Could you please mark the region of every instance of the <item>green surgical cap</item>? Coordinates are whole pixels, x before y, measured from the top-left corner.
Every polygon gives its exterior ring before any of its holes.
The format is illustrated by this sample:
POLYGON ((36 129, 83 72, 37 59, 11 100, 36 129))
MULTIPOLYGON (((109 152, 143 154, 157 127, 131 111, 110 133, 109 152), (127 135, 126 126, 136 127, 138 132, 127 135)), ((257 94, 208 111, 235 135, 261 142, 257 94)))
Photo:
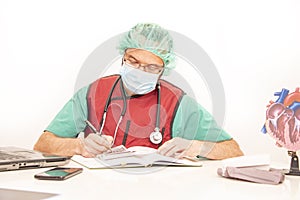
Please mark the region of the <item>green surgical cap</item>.
POLYGON ((158 56, 163 60, 164 64, 164 75, 168 75, 171 69, 175 68, 175 56, 173 50, 173 40, 168 31, 156 24, 148 23, 140 23, 135 26, 129 31, 124 34, 119 43, 118 47, 120 54, 124 54, 126 49, 131 48, 137 48, 146 50, 151 52, 158 56))

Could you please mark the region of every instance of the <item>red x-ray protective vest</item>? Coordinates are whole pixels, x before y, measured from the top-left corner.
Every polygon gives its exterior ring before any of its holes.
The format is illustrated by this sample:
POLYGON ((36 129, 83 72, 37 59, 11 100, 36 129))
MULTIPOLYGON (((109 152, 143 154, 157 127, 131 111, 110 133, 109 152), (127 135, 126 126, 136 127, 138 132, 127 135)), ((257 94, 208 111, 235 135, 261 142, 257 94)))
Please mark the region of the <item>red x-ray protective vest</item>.
MULTIPOLYGON (((158 106, 158 89, 144 95, 137 95, 126 98, 127 107, 126 112, 120 125, 117 131, 114 146, 117 146, 122 144, 126 147, 137 146, 145 146, 154 148, 158 148, 162 144, 172 138, 172 124, 181 99, 185 93, 181 89, 164 80, 159 80, 161 89, 160 95, 161 101, 158 106), (160 106, 159 129, 163 136, 163 141, 159 144, 152 144, 149 137, 154 130, 156 123, 156 112, 159 105, 160 106)), ((121 88, 121 79, 119 75, 113 75, 98 79, 90 85, 87 95, 88 115, 88 119, 96 128, 99 132, 103 118, 104 109, 107 101, 110 101, 108 107, 106 119, 102 133, 103 134, 113 136, 124 105, 121 88), (115 82, 116 84, 114 90, 111 90, 115 82), (111 91, 113 92, 110 99, 109 96, 111 91)), ((92 132, 89 127, 86 127, 85 132, 85 136, 92 132)))

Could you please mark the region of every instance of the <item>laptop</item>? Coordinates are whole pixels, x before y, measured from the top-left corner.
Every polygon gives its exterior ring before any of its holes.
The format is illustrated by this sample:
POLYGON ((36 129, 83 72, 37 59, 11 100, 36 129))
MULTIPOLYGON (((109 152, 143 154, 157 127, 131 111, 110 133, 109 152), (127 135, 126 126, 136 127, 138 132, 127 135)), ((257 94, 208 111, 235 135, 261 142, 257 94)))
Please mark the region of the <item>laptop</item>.
POLYGON ((11 146, 7 147, 0 147, 0 171, 18 170, 23 169, 39 168, 46 167, 50 167, 62 165, 69 163, 71 157, 58 156, 43 154, 39 152, 32 150, 16 147, 11 146))

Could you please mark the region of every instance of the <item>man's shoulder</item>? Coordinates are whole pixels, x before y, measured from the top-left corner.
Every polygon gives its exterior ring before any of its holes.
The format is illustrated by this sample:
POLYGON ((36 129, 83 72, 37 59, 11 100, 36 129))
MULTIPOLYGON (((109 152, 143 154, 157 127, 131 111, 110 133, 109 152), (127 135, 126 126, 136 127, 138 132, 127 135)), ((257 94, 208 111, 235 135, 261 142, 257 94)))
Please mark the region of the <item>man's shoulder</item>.
POLYGON ((113 74, 115 75, 110 75, 102 77, 99 78, 88 85, 88 86, 91 90, 91 88, 96 88, 100 86, 104 86, 107 87, 105 86, 112 85, 117 80, 121 77, 120 76, 119 74, 113 74))
POLYGON ((170 82, 166 80, 162 79, 161 78, 159 82, 162 89, 162 90, 166 90, 166 89, 170 91, 172 91, 173 94, 175 92, 177 94, 184 95, 185 93, 181 88, 170 82))
POLYGON ((100 91, 102 92, 107 91, 109 91, 117 81, 120 77, 120 75, 116 74, 113 75, 105 76, 98 79, 89 84, 88 88, 88 92, 87 95, 93 95, 100 91))
POLYGON ((110 75, 98 78, 98 79, 91 83, 91 84, 99 82, 109 82, 117 80, 120 76, 119 74, 112 74, 114 75, 110 75))

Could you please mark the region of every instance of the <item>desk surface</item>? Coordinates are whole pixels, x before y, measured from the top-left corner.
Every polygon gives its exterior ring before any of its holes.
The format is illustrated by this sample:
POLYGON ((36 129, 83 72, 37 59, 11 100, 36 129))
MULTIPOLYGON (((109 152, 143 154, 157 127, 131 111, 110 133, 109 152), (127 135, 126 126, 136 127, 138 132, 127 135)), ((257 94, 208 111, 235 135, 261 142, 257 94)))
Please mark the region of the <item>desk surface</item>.
MULTIPOLYGON (((0 188, 4 188, 61 194, 54 199, 90 199, 151 199, 187 199, 218 199, 278 199, 282 200, 289 199, 300 199, 300 177, 288 176, 282 184, 274 185, 258 184, 223 178, 217 175, 217 168, 221 166, 220 161, 204 161, 203 167, 171 167, 157 168, 150 173, 137 173, 136 169, 132 171, 118 171, 109 169, 95 170, 84 169, 82 173, 64 181, 47 181, 34 179, 34 174, 44 171, 48 168, 4 172, 0 172, 0 188)), ((81 167, 80 165, 71 161, 67 166, 74 167, 81 167)))

